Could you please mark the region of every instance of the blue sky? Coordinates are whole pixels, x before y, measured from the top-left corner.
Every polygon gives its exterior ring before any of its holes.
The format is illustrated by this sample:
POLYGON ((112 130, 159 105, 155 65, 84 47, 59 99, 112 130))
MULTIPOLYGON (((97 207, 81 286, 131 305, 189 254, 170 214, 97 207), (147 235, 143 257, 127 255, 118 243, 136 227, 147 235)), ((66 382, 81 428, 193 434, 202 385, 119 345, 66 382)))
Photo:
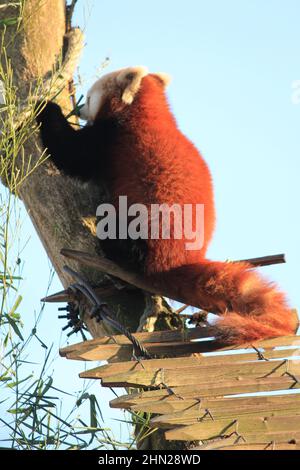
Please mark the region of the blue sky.
MULTIPOLYGON (((292 307, 299 307, 298 273, 300 264, 299 245, 299 205, 300 106, 292 103, 292 82, 300 78, 300 61, 299 56, 300 36, 299 27, 300 5, 298 0, 281 1, 277 0, 215 0, 208 2, 204 0, 120 1, 79 0, 74 21, 85 29, 86 45, 79 68, 82 84, 77 93, 85 92, 95 79, 99 67, 109 56, 110 62, 106 72, 129 65, 146 65, 152 72, 161 71, 170 73, 173 78, 168 91, 170 102, 181 129, 195 143, 210 166, 214 182, 217 213, 217 224, 214 238, 209 250, 209 257, 217 260, 246 258, 285 252, 288 264, 263 268, 264 274, 279 283, 288 294, 292 307)), ((44 295, 49 275, 49 262, 28 219, 24 224, 24 234, 30 235, 31 239, 25 251, 23 319, 30 324, 34 311, 39 309, 39 298, 44 295)), ((78 375, 84 364, 59 359, 52 365, 61 386, 71 392, 80 388, 78 375)), ((56 344, 67 339, 60 332, 61 324, 56 318, 56 306, 47 306, 39 328, 41 336, 56 344)), ((101 401, 108 425, 117 430, 118 425, 109 419, 118 414, 107 408, 109 393, 96 385, 94 389, 101 401)), ((59 290, 60 286, 56 278, 51 291, 59 290)))

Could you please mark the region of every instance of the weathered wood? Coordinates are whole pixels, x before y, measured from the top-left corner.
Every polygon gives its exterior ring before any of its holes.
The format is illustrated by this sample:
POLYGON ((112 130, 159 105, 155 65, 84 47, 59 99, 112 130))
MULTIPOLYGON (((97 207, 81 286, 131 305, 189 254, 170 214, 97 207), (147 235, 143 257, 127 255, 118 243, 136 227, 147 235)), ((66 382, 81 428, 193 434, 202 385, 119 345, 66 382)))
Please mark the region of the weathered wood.
MULTIPOLYGON (((201 365, 202 366, 221 365, 225 366, 229 364, 240 362, 246 362, 258 360, 258 356, 257 351, 253 353, 231 354, 222 355, 206 356, 202 354, 194 354, 190 357, 171 358, 134 361, 112 363, 88 370, 80 373, 80 377, 83 378, 99 379, 117 373, 123 373, 140 370, 157 370, 162 368, 167 369, 188 367, 201 365)), ((266 359, 285 358, 300 356, 300 349, 282 349, 278 350, 268 350, 264 352, 264 356, 266 359)))
MULTIPOLYGON (((296 346, 300 345, 300 336, 294 335, 296 336, 290 336, 276 337, 274 338, 257 341, 254 342, 250 345, 245 346, 250 348, 253 346, 260 348, 266 349, 278 347, 289 346, 296 346)), ((241 349, 243 346, 242 344, 235 349, 241 349)), ((293 309, 293 314, 295 314, 297 310, 293 309)), ((228 347, 229 348, 224 348, 224 350, 230 348, 228 347)))
POLYGON ((253 417, 239 418, 237 423, 234 419, 217 420, 209 422, 200 423, 189 426, 185 426, 166 431, 165 436, 167 440, 202 440, 214 438, 220 435, 228 436, 234 432, 238 432, 237 438, 243 436, 236 440, 239 442, 243 439, 248 443, 259 443, 263 441, 287 442, 293 439, 299 440, 300 436, 300 416, 292 416, 287 416, 260 418, 253 417))
POLYGON ((300 445, 291 443, 290 442, 282 443, 268 442, 270 443, 261 444, 259 443, 255 444, 243 445, 237 444, 234 446, 229 446, 218 448, 221 450, 235 450, 239 451, 246 450, 286 450, 290 451, 295 450, 300 450, 300 445))
MULTIPOLYGON (((239 433, 235 441, 237 443, 243 442, 243 438, 248 444, 260 443, 264 441, 271 443, 273 441, 276 443, 286 442, 290 442, 291 440, 298 441, 300 437, 300 431, 287 429, 285 431, 281 431, 267 432, 263 431, 259 432, 254 431, 250 432, 243 431, 243 434, 239 433)), ((192 426, 186 426, 174 429, 169 430, 165 432, 165 438, 168 440, 177 441, 175 440, 184 441, 201 440, 203 435, 208 436, 211 434, 200 429, 201 425, 197 424, 192 426)), ((216 436, 216 431, 211 433, 212 437, 216 436)))
MULTIPOLYGON (((200 411, 206 402, 205 397, 181 399, 179 394, 176 400, 165 400, 144 402, 129 406, 132 411, 141 411, 158 414, 163 414, 163 419, 167 421, 171 414, 171 422, 184 419, 194 421, 196 421, 204 414, 200 411), (199 403, 201 403, 201 407, 199 407, 199 403)), ((233 402, 224 407, 222 402, 219 402, 220 396, 217 396, 211 399, 212 401, 205 405, 205 410, 209 406, 213 407, 216 413, 215 417, 227 416, 231 416, 235 413, 237 415, 246 413, 251 411, 247 408, 252 406, 251 400, 246 399, 246 402, 241 404, 233 402), (219 403, 221 403, 222 406, 219 411, 219 403)), ((273 402, 262 403, 257 404, 258 408, 253 409, 253 414, 257 413, 261 409, 266 410, 273 406, 273 402)), ((191 422, 186 422, 182 424, 191 424, 191 422)), ((177 396, 177 387, 174 391, 177 396)), ((290 402, 292 407, 295 404, 290 402)))
MULTIPOLYGON (((285 336, 254 342, 252 344, 242 345, 235 347, 231 346, 218 348, 213 340, 207 341, 204 340, 199 342, 199 350, 203 353, 211 353, 215 351, 236 351, 248 349, 253 353, 253 346, 267 350, 272 349, 279 346, 283 347, 292 346, 296 347, 300 345, 300 336, 285 336)), ((170 347, 172 342, 177 341, 181 343, 185 340, 188 344, 190 342, 186 340, 204 339, 208 337, 210 332, 209 328, 192 328, 187 330, 159 331, 151 333, 136 333, 135 336, 145 345, 149 343, 157 343, 168 342, 170 347)), ((106 336, 83 342, 74 344, 60 349, 60 355, 66 358, 69 353, 79 353, 93 350, 93 347, 100 347, 112 344, 120 346, 129 344, 129 340, 123 335, 113 335, 111 336, 106 336)), ((171 347, 169 352, 174 352, 171 347)), ((99 360, 96 356, 95 360, 99 360)))
MULTIPOLYGON (((63 290, 47 296, 41 299, 41 302, 50 303, 65 303, 69 302, 80 301, 83 297, 83 293, 82 295, 79 291, 74 293, 74 289, 68 288, 63 290)), ((115 295, 119 293, 119 289, 113 285, 105 286, 104 283, 100 286, 94 287, 94 290, 97 296, 102 299, 106 299, 115 295)), ((126 291, 130 288, 129 284, 128 287, 126 285, 126 291)), ((136 289, 133 287, 132 285, 132 289, 136 289)))
MULTIPOLYGON (((125 345, 110 344, 93 347, 80 352, 75 351, 66 354, 67 359, 90 361, 108 360, 111 361, 126 361, 130 360, 132 356, 133 348, 131 344, 125 345)), ((169 356, 173 355, 174 357, 188 355, 195 353, 202 352, 203 350, 207 351, 210 349, 215 350, 214 344, 209 345, 214 341, 204 341, 202 342, 189 342, 147 343, 143 343, 148 352, 156 356, 169 356)))
MULTIPOLYGON (((169 428, 176 427, 180 425, 191 425, 203 420, 207 420, 224 418, 237 419, 245 415, 276 416, 291 414, 300 415, 300 394, 291 394, 293 395, 270 396, 258 397, 236 398, 210 399, 202 400, 189 407, 184 410, 155 417, 150 421, 150 427, 169 428)), ((145 403, 142 409, 145 412, 153 412, 151 408, 151 403, 145 403)), ((140 410, 139 406, 134 406, 130 408, 134 411, 140 410)))
POLYGON ((300 444, 292 443, 288 442, 276 443, 271 441, 267 442, 263 442, 252 444, 243 443, 243 440, 234 435, 228 438, 222 439, 217 439, 212 442, 208 444, 204 444, 193 448, 193 450, 202 450, 200 451, 209 450, 266 450, 270 451, 275 450, 300 450, 300 444), (242 442, 241 444, 238 442, 242 442))
POLYGON ((151 405, 155 413, 164 413, 184 409, 186 403, 190 401, 193 405, 195 400, 198 402, 200 398, 211 397, 220 397, 224 395, 229 395, 242 393, 261 392, 277 390, 281 390, 296 389, 300 388, 300 383, 295 381, 295 379, 289 376, 283 376, 281 377, 268 377, 263 379, 247 378, 243 378, 237 381, 229 381, 220 383, 206 383, 199 385, 190 385, 175 387, 172 389, 175 393, 165 388, 137 393, 132 393, 128 395, 124 395, 114 399, 110 403, 110 407, 129 409, 135 406, 142 411, 144 404, 151 405))
MULTIPOLYGON (((194 341, 198 333, 192 330, 184 333, 184 338, 176 336, 180 332, 137 335, 147 349, 162 353, 165 347, 169 354, 176 348, 176 354, 190 353, 187 357, 162 358, 138 361, 128 361, 108 364, 79 374, 84 378, 101 378, 103 386, 118 387, 159 387, 158 390, 146 391, 117 398, 110 402, 111 407, 129 409, 134 412, 162 414, 151 419, 150 426, 155 429, 166 430, 166 439, 183 441, 213 439, 205 443, 204 449, 217 449, 226 446, 233 447, 241 441, 240 423, 242 423, 243 436, 247 441, 247 445, 267 446, 272 439, 282 444, 283 448, 289 440, 300 436, 300 394, 288 394, 247 397, 231 397, 235 394, 251 392, 300 389, 300 362, 297 358, 300 352, 298 336, 271 339, 262 341, 243 349, 223 348, 222 352, 202 353, 191 353, 191 348, 213 345, 214 341, 194 341), (232 423, 238 423, 239 436, 233 431, 222 431, 232 423), (256 347, 263 353, 263 358, 259 357, 256 347), (221 433, 226 439, 216 439, 221 433), (287 424, 292 416, 291 425, 287 424)), ((119 340, 117 336, 68 347, 63 350, 61 354, 71 358, 98 358, 115 354, 114 360, 125 360, 125 350, 130 357, 132 349, 126 338, 122 337, 122 344, 114 344, 119 340)), ((203 337, 203 329, 199 330, 201 340, 203 337)))
MULTIPOLYGON (((184 342, 201 338, 205 338, 209 337, 209 329, 197 327, 198 328, 191 328, 183 330, 171 330, 148 332, 141 332, 135 333, 136 339, 143 343, 172 342, 177 341, 184 342)), ((126 336, 122 335, 111 335, 73 344, 63 348, 61 348, 59 352, 61 356, 65 356, 69 353, 74 352, 79 352, 91 349, 90 347, 108 344, 128 345, 130 342, 126 336)))
MULTIPOLYGON (((205 340, 197 342, 190 342, 189 339, 202 338, 206 338, 206 328, 199 328, 197 332, 193 332, 193 329, 186 332, 178 331, 174 332, 174 338, 178 338, 178 341, 172 342, 172 334, 169 335, 165 332, 152 333, 153 337, 143 333, 139 333, 136 337, 141 340, 145 347, 154 355, 177 356, 189 355, 197 353, 201 353, 219 351, 233 351, 244 348, 221 347, 213 340, 205 340), (168 339, 167 343, 164 340, 164 334, 168 339), (148 343, 147 338, 150 338, 148 343), (158 341, 160 337, 161 342, 158 341), (140 334, 145 336, 139 336, 140 334)), ((127 361, 131 359, 132 348, 127 338, 121 335, 104 337, 69 346, 60 350, 61 355, 74 360, 112 360, 127 361)), ((253 351, 253 346, 258 348, 269 349, 278 346, 294 346, 295 348, 300 344, 300 340, 299 336, 288 336, 286 337, 268 339, 245 346, 253 351)), ((280 353, 275 352, 273 357, 281 357, 280 353)), ((218 363, 218 358, 214 363, 218 363)))
POLYGON ((245 262, 257 267, 261 266, 265 266, 277 264, 286 263, 285 256, 285 254, 279 254, 275 255, 271 255, 262 257, 250 258, 237 261, 238 262, 245 262))
POLYGON ((270 375, 274 376, 280 376, 287 372, 296 375, 300 373, 300 365, 299 361, 288 360, 278 361, 263 361, 254 363, 245 363, 229 364, 225 367, 217 365, 208 367, 204 366, 185 367, 185 368, 172 370, 168 369, 163 369, 156 371, 141 370, 117 374, 102 378, 102 386, 125 387, 132 386, 155 387, 165 384, 169 387, 177 387, 181 385, 200 385, 210 381, 219 383, 225 380, 238 380, 242 377, 264 378, 270 375))

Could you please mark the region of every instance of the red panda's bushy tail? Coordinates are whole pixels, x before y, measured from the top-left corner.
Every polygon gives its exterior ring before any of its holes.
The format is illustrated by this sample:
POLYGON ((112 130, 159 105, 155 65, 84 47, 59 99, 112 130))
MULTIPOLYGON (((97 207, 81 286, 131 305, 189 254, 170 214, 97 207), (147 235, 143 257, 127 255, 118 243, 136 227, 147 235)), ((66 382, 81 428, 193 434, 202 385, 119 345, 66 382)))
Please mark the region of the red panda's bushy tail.
POLYGON ((173 270, 167 273, 161 274, 165 282, 178 286, 178 292, 184 294, 184 298, 188 298, 191 305, 199 306, 208 311, 214 312, 221 316, 214 326, 216 338, 222 343, 236 345, 272 337, 295 334, 298 326, 297 315, 292 312, 283 293, 272 283, 263 278, 250 264, 242 262, 216 262, 205 260, 197 264, 187 265, 173 270))

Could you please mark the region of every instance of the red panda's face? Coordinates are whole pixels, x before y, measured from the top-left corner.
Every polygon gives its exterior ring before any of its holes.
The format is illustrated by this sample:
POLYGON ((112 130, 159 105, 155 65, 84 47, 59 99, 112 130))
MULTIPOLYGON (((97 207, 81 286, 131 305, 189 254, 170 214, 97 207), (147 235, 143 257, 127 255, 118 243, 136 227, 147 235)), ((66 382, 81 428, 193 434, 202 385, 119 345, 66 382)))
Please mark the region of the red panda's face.
MULTIPOLYGON (((132 104, 141 86, 143 78, 148 75, 148 68, 141 66, 129 67, 105 75, 95 82, 88 92, 85 105, 80 110, 80 118, 81 118, 91 123, 95 121, 105 103, 114 100, 114 102, 118 102, 121 108, 132 104)), ((167 74, 161 73, 153 74, 152 75, 158 78, 165 87, 169 82, 170 78, 167 74)))

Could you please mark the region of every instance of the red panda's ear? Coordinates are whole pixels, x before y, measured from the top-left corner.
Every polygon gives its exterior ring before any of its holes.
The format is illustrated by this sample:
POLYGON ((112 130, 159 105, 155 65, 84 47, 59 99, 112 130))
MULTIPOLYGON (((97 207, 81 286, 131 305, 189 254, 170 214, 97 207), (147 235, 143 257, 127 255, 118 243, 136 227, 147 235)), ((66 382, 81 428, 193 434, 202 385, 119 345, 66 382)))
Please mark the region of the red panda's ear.
POLYGON ((171 80, 171 76, 169 74, 162 72, 157 72, 159 73, 154 73, 153 76, 154 76, 159 79, 159 81, 164 85, 162 86, 167 87, 169 84, 171 80))
POLYGON ((117 76, 117 82, 122 89, 122 101, 126 104, 130 104, 133 102, 134 98, 140 87, 142 79, 144 76, 148 75, 148 68, 141 66, 135 67, 129 67, 120 71, 117 76))

